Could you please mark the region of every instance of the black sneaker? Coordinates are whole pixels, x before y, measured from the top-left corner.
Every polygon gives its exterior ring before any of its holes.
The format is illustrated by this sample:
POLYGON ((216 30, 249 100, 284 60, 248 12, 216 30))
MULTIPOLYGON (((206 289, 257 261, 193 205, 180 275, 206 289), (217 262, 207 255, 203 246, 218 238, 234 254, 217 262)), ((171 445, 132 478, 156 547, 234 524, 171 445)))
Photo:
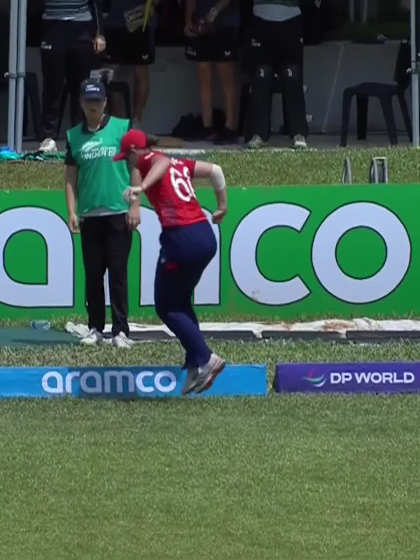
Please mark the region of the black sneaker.
POLYGON ((222 127, 218 132, 213 140, 214 144, 220 145, 233 144, 238 142, 238 135, 237 131, 226 127, 222 127))

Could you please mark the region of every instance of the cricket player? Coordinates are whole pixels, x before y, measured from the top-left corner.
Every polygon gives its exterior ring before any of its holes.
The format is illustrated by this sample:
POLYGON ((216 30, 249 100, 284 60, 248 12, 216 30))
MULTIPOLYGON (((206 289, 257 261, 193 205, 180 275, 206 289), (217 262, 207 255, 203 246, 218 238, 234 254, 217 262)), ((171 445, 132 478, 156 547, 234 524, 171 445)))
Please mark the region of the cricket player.
POLYGON ((207 266, 216 254, 217 244, 213 230, 197 200, 192 182, 193 178, 208 178, 213 186, 217 202, 217 209, 212 216, 213 223, 218 224, 222 222, 227 211, 227 200, 224 174, 220 166, 206 162, 171 158, 151 148, 153 139, 140 130, 131 129, 122 139, 120 153, 114 157, 114 161, 127 160, 132 169, 131 175, 134 186, 128 188, 125 194, 126 199, 131 201, 144 192, 155 210, 162 226, 162 232, 160 237, 161 249, 155 276, 155 306, 158 316, 178 338, 186 353, 184 366, 187 370, 187 379, 182 390, 183 395, 193 391, 199 393, 209 388, 216 377, 225 368, 225 360, 218 356, 209 349, 200 330, 198 320, 191 304, 193 292, 207 266))

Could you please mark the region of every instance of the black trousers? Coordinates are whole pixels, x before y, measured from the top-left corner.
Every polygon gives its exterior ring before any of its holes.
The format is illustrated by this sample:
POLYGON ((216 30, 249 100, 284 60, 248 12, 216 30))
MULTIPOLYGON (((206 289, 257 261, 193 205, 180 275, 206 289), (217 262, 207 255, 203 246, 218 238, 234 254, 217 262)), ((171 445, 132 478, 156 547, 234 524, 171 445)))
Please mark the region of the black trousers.
POLYGON ((70 112, 72 127, 81 121, 80 96, 80 83, 89 76, 90 71, 100 65, 100 57, 94 53, 93 42, 93 28, 91 22, 54 21, 43 21, 43 31, 41 47, 41 58, 43 78, 43 136, 55 138, 58 124, 61 99, 65 83, 70 93, 70 112))
POLYGON ((297 134, 307 135, 306 111, 303 87, 303 55, 302 18, 299 16, 283 22, 272 22, 254 17, 251 31, 246 52, 246 64, 251 75, 251 83, 247 115, 245 127, 245 141, 249 140, 255 133, 261 136, 263 140, 267 140, 270 134, 271 124, 272 94, 274 90, 281 90, 283 97, 285 124, 291 137, 297 134))
POLYGON ((80 226, 83 257, 85 271, 86 289, 86 305, 88 313, 88 326, 102 332, 105 325, 105 313, 104 273, 108 269, 112 319, 112 333, 114 337, 122 330, 128 337, 129 332, 128 321, 128 302, 127 267, 132 238, 132 233, 128 228, 126 221, 126 214, 116 214, 107 216, 89 217, 82 220, 80 226))

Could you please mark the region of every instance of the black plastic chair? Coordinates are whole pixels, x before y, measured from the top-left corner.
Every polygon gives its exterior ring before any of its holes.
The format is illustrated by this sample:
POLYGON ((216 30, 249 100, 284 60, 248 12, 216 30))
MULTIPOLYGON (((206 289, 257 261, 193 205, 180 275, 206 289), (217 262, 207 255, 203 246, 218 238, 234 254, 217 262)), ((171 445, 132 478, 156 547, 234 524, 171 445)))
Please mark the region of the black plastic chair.
POLYGON ((371 82, 362 83, 345 89, 343 95, 343 107, 340 145, 344 147, 347 143, 352 98, 356 95, 357 103, 357 139, 366 139, 367 135, 368 106, 370 97, 375 97, 379 99, 384 116, 390 142, 393 146, 398 143, 397 132, 393 107, 393 98, 397 96, 407 132, 410 139, 412 138, 412 129, 410 117, 407 104, 405 98, 405 92, 409 85, 410 81, 409 69, 411 65, 410 54, 410 46, 408 42, 402 42, 399 49, 394 74, 394 84, 371 82))

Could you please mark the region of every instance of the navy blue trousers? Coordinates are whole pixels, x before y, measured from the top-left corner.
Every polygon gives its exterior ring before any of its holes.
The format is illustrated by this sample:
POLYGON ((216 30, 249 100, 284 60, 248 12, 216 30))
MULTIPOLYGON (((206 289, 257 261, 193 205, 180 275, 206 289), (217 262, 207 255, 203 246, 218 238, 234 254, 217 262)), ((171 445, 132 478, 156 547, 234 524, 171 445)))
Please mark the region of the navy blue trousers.
POLYGON ((155 305, 157 314, 168 327, 177 337, 185 350, 186 354, 184 368, 200 366, 208 362, 211 353, 200 330, 198 320, 192 306, 192 298, 194 289, 201 277, 203 272, 216 253, 217 247, 216 239, 211 226, 206 220, 192 225, 167 228, 163 229, 160 237, 161 249, 156 271, 155 282, 155 305))

